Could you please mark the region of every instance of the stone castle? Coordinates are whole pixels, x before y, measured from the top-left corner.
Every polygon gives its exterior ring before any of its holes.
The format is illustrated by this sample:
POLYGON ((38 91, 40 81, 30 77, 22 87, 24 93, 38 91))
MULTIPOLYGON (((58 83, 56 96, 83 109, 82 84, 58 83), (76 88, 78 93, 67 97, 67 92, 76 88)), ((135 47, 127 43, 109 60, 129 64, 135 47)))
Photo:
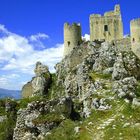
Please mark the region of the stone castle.
MULTIPOLYGON (((119 48, 126 50, 127 48, 132 49, 135 54, 140 57, 140 52, 139 48, 140 42, 140 19, 135 19, 131 21, 130 26, 130 36, 124 36, 123 31, 123 24, 121 14, 120 5, 115 5, 115 7, 113 11, 105 12, 103 16, 99 14, 91 14, 89 19, 90 23, 90 41, 109 42, 113 42, 113 44, 119 46, 119 48)), ((73 49, 74 48, 80 46, 82 43, 83 42, 81 32, 81 25, 78 23, 73 23, 71 26, 69 23, 65 23, 64 26, 64 53, 63 55, 64 57, 68 55, 73 49)))

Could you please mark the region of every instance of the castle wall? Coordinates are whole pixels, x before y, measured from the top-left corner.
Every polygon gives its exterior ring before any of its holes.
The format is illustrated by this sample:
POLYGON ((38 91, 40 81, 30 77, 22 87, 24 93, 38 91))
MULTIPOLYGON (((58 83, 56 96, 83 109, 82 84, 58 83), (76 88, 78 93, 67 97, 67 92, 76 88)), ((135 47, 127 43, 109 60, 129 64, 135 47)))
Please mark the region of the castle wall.
POLYGON ((78 24, 74 23, 71 25, 67 23, 65 23, 64 26, 64 52, 63 56, 65 56, 69 54, 73 49, 75 47, 80 46, 81 42, 82 42, 81 35, 81 26, 78 24))
POLYGON ((91 41, 98 40, 112 41, 113 40, 122 39, 123 37, 123 25, 121 17, 120 8, 117 4, 114 11, 110 11, 105 13, 104 16, 102 16, 98 14, 94 14, 90 15, 90 39, 91 41))
POLYGON ((117 47, 120 51, 131 51, 131 38, 129 37, 125 37, 125 38, 114 41, 113 41, 117 47))
POLYGON ((131 39, 131 43, 133 52, 138 56, 140 57, 140 19, 135 19, 131 21, 130 24, 131 39))

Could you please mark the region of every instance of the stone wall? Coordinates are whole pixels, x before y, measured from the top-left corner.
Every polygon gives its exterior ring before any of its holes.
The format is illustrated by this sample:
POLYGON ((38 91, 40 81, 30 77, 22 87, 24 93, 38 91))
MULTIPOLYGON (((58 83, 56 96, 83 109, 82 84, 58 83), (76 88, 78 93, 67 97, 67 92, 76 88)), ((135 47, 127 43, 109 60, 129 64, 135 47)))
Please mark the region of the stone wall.
POLYGON ((131 43, 133 52, 140 58, 140 19, 135 19, 130 22, 131 37, 131 43))
POLYGON ((65 23, 64 26, 64 52, 63 56, 65 57, 67 55, 73 50, 73 48, 80 45, 82 40, 81 37, 81 28, 80 24, 73 23, 71 26, 69 23, 65 23))
POLYGON ((131 49, 131 38, 129 37, 125 37, 125 38, 114 41, 113 40, 114 43, 120 51, 130 51, 131 49))
POLYGON ((114 11, 110 11, 105 13, 104 16, 102 16, 99 14, 94 14, 90 15, 90 39, 91 41, 98 40, 112 41, 113 40, 122 39, 123 37, 123 25, 121 17, 120 6, 118 5, 116 5, 114 11))

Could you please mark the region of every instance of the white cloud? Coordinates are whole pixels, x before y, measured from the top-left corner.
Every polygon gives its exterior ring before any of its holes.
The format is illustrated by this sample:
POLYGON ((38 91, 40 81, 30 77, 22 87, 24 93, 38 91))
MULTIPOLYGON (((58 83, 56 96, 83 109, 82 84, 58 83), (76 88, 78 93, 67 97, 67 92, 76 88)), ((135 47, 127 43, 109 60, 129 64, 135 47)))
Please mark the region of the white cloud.
POLYGON ((82 37, 83 40, 88 41, 90 40, 90 35, 88 34, 86 34, 83 36, 82 37))
POLYGON ((8 34, 9 34, 8 30, 4 27, 6 26, 0 24, 0 32, 2 32, 8 34))
POLYGON ((14 89, 18 89, 20 88, 24 81, 26 81, 32 77, 34 72, 34 67, 36 62, 39 61, 49 66, 49 68, 51 72, 55 72, 54 65, 62 59, 63 49, 63 44, 56 44, 55 46, 48 48, 39 40, 42 39, 47 39, 49 36, 45 34, 40 33, 36 35, 32 35, 30 38, 21 36, 17 34, 13 33, 12 33, 6 29, 3 25, 0 25, 0 32, 7 34, 7 35, 0 38, 0 73, 2 75, 1 73, 4 72, 10 73, 10 77, 3 76, 5 75, 1 76, 0 77, 4 79, 0 79, 0 84, 2 84, 0 87, 3 86, 4 88, 8 88, 12 89, 12 84, 14 89), (39 47, 37 48, 35 46, 36 43, 30 42, 31 38, 38 43, 39 47), (13 81, 10 79, 16 79, 14 82, 16 83, 10 83, 13 81), (17 88, 15 86, 17 83, 17 88), (4 81, 3 85, 2 81, 4 81), (39 49, 39 48, 41 48, 43 49, 39 49))
POLYGON ((30 38, 31 41, 37 41, 41 39, 48 39, 49 37, 49 36, 43 33, 39 33, 35 35, 31 35, 30 38))

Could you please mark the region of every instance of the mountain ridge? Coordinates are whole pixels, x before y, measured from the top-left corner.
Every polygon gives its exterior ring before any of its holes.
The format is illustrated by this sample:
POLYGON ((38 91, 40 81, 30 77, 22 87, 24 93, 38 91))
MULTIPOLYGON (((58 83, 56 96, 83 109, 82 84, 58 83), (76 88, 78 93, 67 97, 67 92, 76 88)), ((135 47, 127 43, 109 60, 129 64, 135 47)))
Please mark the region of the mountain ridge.
POLYGON ((17 99, 21 98, 20 92, 22 91, 18 90, 12 90, 8 89, 0 88, 0 98, 4 98, 8 97, 17 99))

